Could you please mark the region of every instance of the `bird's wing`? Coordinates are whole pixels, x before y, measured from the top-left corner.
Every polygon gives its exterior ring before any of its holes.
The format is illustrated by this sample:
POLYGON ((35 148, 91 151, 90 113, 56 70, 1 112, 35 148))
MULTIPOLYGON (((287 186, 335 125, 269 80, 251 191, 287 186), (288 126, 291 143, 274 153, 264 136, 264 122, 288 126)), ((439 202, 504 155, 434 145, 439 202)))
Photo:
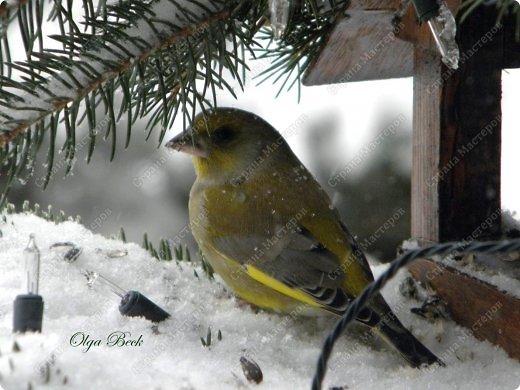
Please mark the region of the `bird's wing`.
POLYGON ((296 226, 292 229, 276 232, 270 240, 255 235, 243 236, 239 238, 231 237, 219 237, 213 241, 215 249, 222 255, 235 260, 242 264, 245 273, 257 281, 273 289, 290 296, 295 297, 295 290, 299 294, 303 293, 321 308, 337 313, 343 312, 352 300, 342 287, 345 274, 336 255, 324 247, 308 230, 301 226, 296 226))

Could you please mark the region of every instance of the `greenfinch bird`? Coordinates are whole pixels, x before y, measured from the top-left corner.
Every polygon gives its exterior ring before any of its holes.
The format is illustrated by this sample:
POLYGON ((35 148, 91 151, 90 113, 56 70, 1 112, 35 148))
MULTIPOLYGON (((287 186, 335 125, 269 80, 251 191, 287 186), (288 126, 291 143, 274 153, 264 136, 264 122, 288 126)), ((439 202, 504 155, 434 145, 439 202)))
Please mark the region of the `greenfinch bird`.
MULTIPOLYGON (((192 127, 166 143, 166 147, 191 154, 197 177, 190 192, 189 211, 192 233, 206 259, 229 287, 241 298, 261 308, 282 312, 312 315, 329 313, 340 315, 373 279, 369 265, 353 236, 341 221, 327 194, 295 155, 281 135, 263 119, 249 112, 232 108, 215 108, 195 116, 192 127)), ((379 293, 356 319, 371 328, 402 355, 412 367, 418 367, 424 364, 443 363, 403 326, 379 293)))

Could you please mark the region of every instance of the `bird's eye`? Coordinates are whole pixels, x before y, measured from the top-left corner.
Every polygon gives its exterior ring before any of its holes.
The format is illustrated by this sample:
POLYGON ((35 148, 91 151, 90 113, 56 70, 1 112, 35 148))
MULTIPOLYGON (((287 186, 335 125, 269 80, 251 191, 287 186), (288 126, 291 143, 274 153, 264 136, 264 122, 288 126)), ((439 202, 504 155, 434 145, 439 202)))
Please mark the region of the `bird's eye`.
POLYGON ((211 137, 215 143, 220 144, 224 144, 230 141, 235 138, 235 133, 233 129, 227 126, 222 126, 214 131, 211 137))

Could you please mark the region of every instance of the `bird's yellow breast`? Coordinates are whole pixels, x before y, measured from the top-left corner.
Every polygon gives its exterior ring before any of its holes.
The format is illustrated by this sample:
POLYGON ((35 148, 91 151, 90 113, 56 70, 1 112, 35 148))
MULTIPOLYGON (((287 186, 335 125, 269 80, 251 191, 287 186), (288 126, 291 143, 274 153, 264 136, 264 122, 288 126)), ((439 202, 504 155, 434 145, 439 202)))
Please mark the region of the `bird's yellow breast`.
MULTIPOLYGON (((203 179, 196 179, 190 195, 190 219, 193 233, 203 253, 215 270, 234 291, 244 299, 262 307, 282 311, 289 311, 303 302, 308 306, 314 306, 305 293, 301 291, 284 290, 283 283, 268 279, 266 275, 259 275, 254 268, 246 271, 240 263, 246 263, 248 259, 231 259, 227 254, 219 252, 215 240, 225 237, 245 238, 253 235, 264 237, 266 244, 272 240, 276 230, 281 226, 295 227, 303 226, 321 243, 338 258, 338 269, 345 271, 342 275, 346 275, 344 283, 345 289, 352 295, 358 295, 371 279, 371 275, 367 275, 352 256, 348 238, 342 228, 335 210, 329 206, 329 199, 309 173, 302 166, 303 172, 295 173, 293 168, 288 172, 278 171, 266 172, 247 179, 238 185, 227 183, 216 183, 203 179)), ((249 248, 252 257, 255 248, 249 248)))

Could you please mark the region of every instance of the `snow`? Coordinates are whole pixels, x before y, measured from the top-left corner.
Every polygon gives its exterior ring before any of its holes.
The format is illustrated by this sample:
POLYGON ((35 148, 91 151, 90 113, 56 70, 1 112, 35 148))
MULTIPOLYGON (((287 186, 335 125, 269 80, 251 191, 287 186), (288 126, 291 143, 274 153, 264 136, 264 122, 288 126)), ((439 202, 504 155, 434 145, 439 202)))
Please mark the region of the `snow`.
MULTIPOLYGON (((69 221, 57 225, 32 215, 6 215, 7 222, 0 222, 0 286, 0 385, 7 389, 27 389, 29 381, 34 389, 68 388, 74 389, 309 389, 322 340, 335 321, 330 318, 296 317, 257 311, 233 297, 219 279, 212 281, 207 278, 198 264, 183 262, 160 262, 150 257, 144 249, 133 243, 126 244, 94 234, 78 223, 69 221), (12 335, 12 301, 20 291, 20 261, 30 233, 34 233, 41 252, 40 293, 46 301, 42 334, 12 335), (156 326, 143 319, 122 317, 117 310, 118 297, 107 297, 87 288, 84 277, 77 271, 81 268, 92 268, 125 289, 134 289, 143 293, 170 313, 172 317, 156 326), (75 264, 64 263, 50 245, 69 240, 84 249, 75 264), (247 382, 240 365, 242 355, 257 362, 263 373, 263 380, 259 385, 247 382), (129 332, 132 339, 143 338, 141 346, 109 347, 104 344, 107 336, 116 331, 129 332), (104 342, 83 353, 84 346, 72 347, 69 339, 77 332, 82 332, 104 342), (98 250, 128 250, 128 256, 110 258, 98 250), (204 347, 199 339, 206 336, 208 326, 212 331, 211 347, 204 347), (218 329, 222 331, 222 340, 217 340, 218 329), (21 351, 12 351, 15 341, 21 351)), ((411 328, 414 334, 446 362, 447 367, 417 370, 408 367, 398 355, 383 348, 358 342, 353 333, 342 337, 335 348, 324 387, 345 385, 350 389, 516 389, 520 382, 520 364, 489 343, 478 341, 450 320, 434 324, 410 313, 410 308, 420 306, 420 302, 404 298, 398 292, 399 283, 407 274, 402 272, 384 289, 384 295, 405 324, 411 328)), ((385 266, 375 266, 375 274, 383 273, 385 266)))
MULTIPOLYGON (((460 270, 469 275, 498 287, 502 291, 507 292, 508 294, 520 299, 520 280, 509 277, 502 273, 498 273, 492 269, 488 269, 479 265, 484 262, 482 261, 478 263, 473 260, 473 257, 469 257, 470 262, 461 267, 461 261, 457 260, 449 256, 442 260, 443 263, 452 267, 460 270)), ((485 261, 486 257, 482 256, 485 261)), ((478 261, 478 257, 474 259, 478 261)))

